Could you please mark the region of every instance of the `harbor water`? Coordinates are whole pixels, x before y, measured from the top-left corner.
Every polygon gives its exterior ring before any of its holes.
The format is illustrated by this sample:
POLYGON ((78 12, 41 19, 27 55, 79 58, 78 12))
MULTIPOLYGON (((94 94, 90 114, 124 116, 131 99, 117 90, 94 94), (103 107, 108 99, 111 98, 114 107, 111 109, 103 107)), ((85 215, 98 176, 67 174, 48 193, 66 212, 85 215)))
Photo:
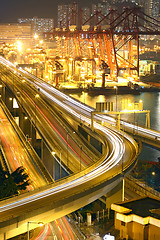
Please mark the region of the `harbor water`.
MULTIPOLYGON (((143 109, 146 110, 150 110, 150 114, 151 128, 160 132, 160 92, 145 92, 141 93, 138 95, 125 94, 121 95, 106 95, 108 94, 100 95, 90 95, 86 92, 82 92, 82 94, 71 94, 72 97, 90 106, 95 108, 96 106, 96 102, 113 102, 114 108, 115 110, 115 106, 117 102, 117 110, 121 109, 121 105, 122 99, 128 99, 131 103, 138 102, 141 100, 143 101, 143 109)), ((157 150, 143 144, 142 152, 139 156, 140 161, 141 160, 148 161, 158 161, 158 157, 160 157, 160 152, 157 150)), ((145 120, 146 116, 144 113, 134 114, 127 114, 127 113, 121 116, 121 120, 132 122, 134 124, 138 125, 145 126, 145 120)))

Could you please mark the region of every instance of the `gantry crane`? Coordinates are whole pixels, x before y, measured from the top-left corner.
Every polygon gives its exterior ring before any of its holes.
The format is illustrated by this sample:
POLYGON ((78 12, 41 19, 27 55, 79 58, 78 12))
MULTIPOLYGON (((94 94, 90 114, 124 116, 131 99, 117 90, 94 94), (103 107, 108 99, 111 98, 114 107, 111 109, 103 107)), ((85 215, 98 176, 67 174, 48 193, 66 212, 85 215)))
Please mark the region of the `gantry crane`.
MULTIPOLYGON (((65 57, 69 58, 73 61, 78 58, 82 61, 87 59, 89 61, 96 62, 96 69, 99 69, 103 61, 107 64, 110 70, 110 77, 116 81, 120 71, 124 71, 127 70, 130 77, 133 73, 133 71, 137 73, 137 80, 139 77, 139 35, 160 35, 160 22, 157 20, 143 13, 139 7, 134 8, 125 8, 120 15, 116 10, 110 10, 108 14, 105 16, 98 11, 79 27, 74 25, 73 29, 71 26, 55 31, 51 33, 45 33, 45 36, 55 37, 57 40, 57 55, 64 58, 65 57), (94 23, 94 26, 89 24, 94 23)), ((75 63, 72 64, 73 74, 75 71, 75 63)), ((105 86, 104 77, 102 79, 102 86, 105 86)), ((94 66, 92 69, 92 75, 96 71, 94 66)))

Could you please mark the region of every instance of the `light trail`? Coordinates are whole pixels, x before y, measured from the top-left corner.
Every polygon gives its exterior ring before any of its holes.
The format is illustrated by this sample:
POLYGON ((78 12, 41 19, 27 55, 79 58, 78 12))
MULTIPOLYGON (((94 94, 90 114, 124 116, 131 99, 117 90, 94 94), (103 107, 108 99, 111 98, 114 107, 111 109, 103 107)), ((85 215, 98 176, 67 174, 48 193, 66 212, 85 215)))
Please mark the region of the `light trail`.
MULTIPOLYGON (((79 107, 79 111, 85 110, 85 114, 87 112, 91 114, 91 112, 95 110, 94 108, 87 106, 68 96, 67 96, 63 93, 49 85, 49 84, 42 81, 40 83, 40 79, 39 79, 31 74, 22 69, 18 71, 20 71, 23 74, 28 75, 28 76, 36 81, 36 84, 34 81, 35 86, 41 87, 40 90, 45 87, 47 89, 51 92, 64 99, 68 105, 71 105, 72 103, 72 107, 79 107)), ((144 134, 145 137, 147 134, 155 138, 155 137, 160 138, 160 133, 155 131, 138 126, 138 127, 133 124, 125 122, 126 121, 121 121, 121 125, 123 125, 133 130, 136 128, 136 130, 144 134)), ((95 117, 96 120, 105 121, 108 123, 116 123, 116 120, 113 118, 109 116, 103 115, 104 116, 96 114, 95 117)), ((15 71, 15 65, 6 60, 5 62, 1 56, 2 61, 9 66, 12 67, 12 70, 15 71)), ((31 80, 29 79, 25 78, 27 79, 25 80, 31 80)))
MULTIPOLYGON (((50 196, 55 197, 61 193, 60 196, 64 196, 62 195, 69 190, 75 191, 81 187, 84 192, 84 186, 88 184, 90 189, 96 180, 98 184, 101 180, 106 181, 106 173, 109 179, 113 177, 122 173, 122 170, 118 163, 121 163, 125 152, 125 144, 123 138, 126 137, 125 133, 122 139, 120 135, 110 129, 103 126, 95 122, 94 127, 102 132, 105 137, 109 142, 111 146, 110 152, 107 156, 102 156, 99 161, 95 163, 91 166, 76 174, 72 176, 70 176, 66 179, 48 186, 37 191, 32 192, 27 195, 20 196, 14 201, 11 199, 0 203, 0 213, 26 206, 29 204, 37 203, 41 200, 45 201, 50 196), (115 167, 115 173, 113 170, 115 167)), ((66 111, 71 114, 75 117, 84 121, 88 124, 90 123, 90 118, 88 118, 88 114, 90 114, 92 108, 85 106, 82 104, 78 103, 71 98, 61 93, 57 90, 53 89, 50 86, 48 90, 48 86, 44 89, 40 83, 35 83, 36 79, 32 82, 38 90, 39 88, 42 93, 59 106, 60 106, 66 111), (65 97, 63 102, 55 97, 47 91, 53 92, 54 91, 60 98, 65 97), (74 109, 69 106, 69 103, 66 107, 66 99, 70 102, 75 105, 74 109), (83 117, 79 112, 78 108, 84 111, 85 115, 83 117)), ((130 139, 130 144, 132 144, 133 156, 127 159, 127 168, 134 162, 138 152, 137 144, 135 142, 131 137, 130 139)), ((31 81, 30 79, 26 78, 27 81, 31 81)))
MULTIPOLYGON (((44 239, 45 237, 45 240, 50 233, 51 232, 51 228, 50 224, 46 224, 44 228, 36 238, 32 238, 37 240, 44 239)), ((62 220, 57 220, 59 223, 59 228, 62 232, 65 239, 66 237, 66 232, 65 226, 62 220), (64 228, 65 230, 63 230, 64 228)), ((69 229, 69 225, 65 218, 62 219, 65 220, 65 223, 67 226, 68 236, 71 236, 71 238, 69 237, 68 239, 76 239, 78 238, 74 238, 73 234, 70 228, 69 229)), ((43 115, 43 112, 38 108, 38 106, 35 107, 38 109, 39 109, 39 110, 43 115)), ((30 100, 33 102, 31 98, 30 100)), ((13 153, 16 151, 12 151, 13 153)))
POLYGON ((9 172, 14 172, 17 168, 25 165, 25 170, 26 170, 29 177, 32 182, 28 189, 32 190, 41 186, 46 185, 46 180, 41 172, 37 166, 36 162, 34 160, 29 153, 27 149, 23 144, 22 139, 19 138, 19 136, 4 112, 5 110, 3 105, 1 105, 0 108, 0 120, 1 118, 0 125, 0 130, 1 148, 6 159, 6 162, 9 172))
MULTIPOLYGON (((72 106, 73 110, 75 108, 80 112, 82 112, 86 114, 88 113, 89 114, 88 117, 91 117, 91 112, 94 111, 95 111, 95 109, 75 100, 72 98, 68 96, 67 96, 63 93, 49 85, 49 84, 42 81, 40 83, 40 79, 39 79, 31 74, 22 69, 20 71, 36 81, 36 84, 34 81, 35 86, 37 86, 42 90, 41 88, 44 88, 54 94, 61 97, 65 103, 71 106, 72 106)), ((128 128, 132 130, 135 130, 141 133, 145 136, 149 135, 151 137, 154 139, 156 138, 160 140, 160 133, 156 131, 139 126, 135 126, 134 124, 125 122, 126 121, 120 121, 121 125, 128 128)), ((116 122, 116 120, 110 116, 107 116, 107 112, 106 115, 101 115, 95 114, 95 120, 103 121, 111 124, 115 124, 116 122)), ((28 80, 30 80, 29 78, 28 80)))

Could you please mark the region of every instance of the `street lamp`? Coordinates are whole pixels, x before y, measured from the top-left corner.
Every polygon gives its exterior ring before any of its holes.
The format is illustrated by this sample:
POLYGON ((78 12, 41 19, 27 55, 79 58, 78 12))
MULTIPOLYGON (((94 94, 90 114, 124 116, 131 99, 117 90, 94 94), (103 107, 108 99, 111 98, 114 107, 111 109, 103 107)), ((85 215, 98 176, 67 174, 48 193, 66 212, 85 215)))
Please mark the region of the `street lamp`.
POLYGON ((116 113, 117 111, 117 86, 114 86, 114 88, 116 92, 116 113))
POLYGON ((27 240, 31 239, 30 238, 29 225, 30 224, 38 224, 39 226, 43 226, 45 224, 42 222, 27 222, 27 240))
POLYGON ((23 105, 23 97, 22 94, 23 96, 23 91, 24 87, 23 86, 26 81, 24 78, 22 81, 22 92, 21 96, 22 102, 22 107, 23 105))
POLYGON ((54 151, 51 152, 51 153, 54 158, 53 159, 53 163, 52 172, 53 170, 52 175, 54 179, 55 177, 55 171, 54 167, 55 163, 54 165, 54 160, 56 152, 54 151))
POLYGON ((80 145, 80 172, 81 170, 81 155, 82 149, 82 145, 80 145))
POLYGON ((67 169, 69 165, 69 161, 68 150, 68 131, 67 134, 67 169))
MULTIPOLYGON (((60 175, 60 179, 61 177, 62 173, 61 175, 62 171, 61 169, 62 167, 61 154, 61 150, 57 150, 59 151, 59 158, 58 156, 55 151, 52 151, 51 153, 54 158, 56 158, 59 163, 60 167, 59 173, 60 175), (57 158, 57 156, 59 159, 59 162, 57 158)), ((54 164, 53 166, 53 176, 54 174, 54 164)))
POLYGON ((62 171, 61 166, 62 168, 61 157, 61 151, 59 155, 60 159, 60 178, 61 180, 61 175, 62 171))
POLYGON ((35 130, 36 128, 36 107, 37 109, 36 103, 36 99, 39 98, 39 94, 36 94, 35 97, 35 130))

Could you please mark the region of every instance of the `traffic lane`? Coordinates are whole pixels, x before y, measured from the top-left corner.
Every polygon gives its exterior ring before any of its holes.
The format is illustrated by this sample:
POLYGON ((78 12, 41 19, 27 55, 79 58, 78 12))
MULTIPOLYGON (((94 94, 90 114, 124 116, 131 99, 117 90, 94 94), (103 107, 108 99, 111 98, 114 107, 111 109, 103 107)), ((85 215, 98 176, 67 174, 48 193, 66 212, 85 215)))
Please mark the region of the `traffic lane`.
MULTIPOLYGON (((27 203, 19 207, 17 203, 14 209, 10 209, 0 213, 0 217, 1 221, 10 217, 10 216, 15 217, 24 213, 25 213, 26 209, 28 210, 26 211, 32 211, 40 207, 44 207, 52 205, 57 207, 61 204, 61 200, 63 203, 65 198, 67 202, 67 199, 71 198, 71 199, 76 197, 76 194, 82 192, 86 192, 87 190, 91 191, 92 188, 99 185, 100 183, 102 184, 109 180, 118 174, 121 176, 121 166, 119 166, 119 173, 117 173, 117 170, 118 166, 116 166, 116 171, 110 164, 110 170, 106 171, 105 165, 103 170, 103 164, 99 170, 100 175, 98 173, 96 177, 93 170, 93 176, 90 177, 90 180, 86 181, 86 174, 87 174, 86 170, 85 170, 81 172, 82 176, 83 177, 78 178, 76 183, 75 184, 75 180, 73 182, 71 181, 72 177, 68 177, 67 179, 67 183, 65 183, 66 179, 61 181, 59 187, 61 184, 62 189, 60 190, 55 190, 58 183, 53 185, 54 189, 50 185, 49 196, 44 191, 44 195, 43 198, 38 195, 34 195, 34 200, 30 202, 27 201, 27 203), (69 185, 72 184, 71 186, 69 185), (63 191, 63 196, 62 194, 63 191)), ((87 169, 89 175, 91 175, 91 173, 90 169, 87 169)), ((28 199, 29 201, 32 195, 33 197, 33 193, 29 193, 31 194, 28 199)), ((40 196, 42 192, 42 196, 43 195, 43 191, 41 191, 40 196)), ((74 179, 77 177, 73 176, 74 179)), ((26 194, 25 196, 22 197, 26 197, 26 194)), ((13 198, 12 201, 14 200, 13 198)))
POLYGON ((2 108, 0 106, 0 120, 1 118, 0 125, 0 135, 2 147, 6 158, 7 158, 7 164, 11 172, 15 171, 18 167, 23 166, 25 166, 27 172, 32 183, 31 185, 32 185, 31 189, 40 187, 41 186, 46 185, 46 181, 45 180, 41 173, 37 171, 37 167, 36 165, 32 163, 32 160, 26 149, 16 133, 13 127, 8 120, 8 119, 4 113, 2 108))

